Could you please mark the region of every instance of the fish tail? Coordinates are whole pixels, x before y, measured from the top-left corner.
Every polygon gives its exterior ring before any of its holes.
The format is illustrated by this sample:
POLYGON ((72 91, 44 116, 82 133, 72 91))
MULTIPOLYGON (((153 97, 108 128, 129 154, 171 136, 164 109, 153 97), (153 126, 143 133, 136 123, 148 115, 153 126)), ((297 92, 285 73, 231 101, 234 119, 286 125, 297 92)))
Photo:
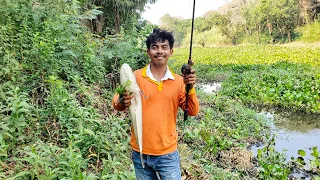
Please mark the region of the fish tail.
POLYGON ((141 153, 140 152, 140 156, 142 167, 145 168, 145 166, 143 158, 143 154, 141 153))

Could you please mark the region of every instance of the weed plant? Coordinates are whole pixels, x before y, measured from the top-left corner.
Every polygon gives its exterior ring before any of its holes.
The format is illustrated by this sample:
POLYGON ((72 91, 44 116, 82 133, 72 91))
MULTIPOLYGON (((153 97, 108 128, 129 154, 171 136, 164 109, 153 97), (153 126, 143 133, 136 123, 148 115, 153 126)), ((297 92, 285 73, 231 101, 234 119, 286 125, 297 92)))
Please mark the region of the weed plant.
POLYGON ((288 165, 286 165, 283 155, 274 150, 272 140, 267 137, 271 136, 268 122, 264 118, 256 113, 256 112, 225 96, 217 94, 209 94, 199 91, 198 94, 201 100, 201 110, 200 115, 194 118, 189 118, 188 122, 179 121, 179 130, 180 137, 179 146, 182 158, 182 167, 187 173, 184 175, 190 177, 194 176, 211 179, 286 179, 290 171, 288 165), (255 158, 248 148, 252 145, 261 142, 269 145, 258 151, 258 154, 255 158))
POLYGON ((39 2, 21 0, 12 2, 5 0, 1 2, 0 11, 2 15, 0 19, 0 124, 0 178, 7 179, 134 179, 130 157, 129 139, 130 135, 130 122, 123 113, 114 112, 110 105, 112 96, 115 92, 111 88, 107 74, 112 72, 115 77, 120 64, 125 61, 135 68, 140 67, 146 63, 145 51, 140 51, 142 47, 135 44, 138 40, 134 33, 124 35, 97 37, 92 35, 82 24, 82 20, 89 17, 94 17, 101 11, 94 9, 82 14, 78 1, 58 1, 46 0, 39 2))

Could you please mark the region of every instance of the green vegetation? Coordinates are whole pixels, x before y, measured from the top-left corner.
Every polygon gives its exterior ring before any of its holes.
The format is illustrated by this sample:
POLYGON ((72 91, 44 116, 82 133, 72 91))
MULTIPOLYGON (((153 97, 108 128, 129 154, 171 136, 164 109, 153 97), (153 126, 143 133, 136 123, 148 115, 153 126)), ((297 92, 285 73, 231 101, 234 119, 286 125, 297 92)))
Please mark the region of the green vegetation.
POLYGON ((313 43, 315 42, 319 42, 320 32, 320 23, 319 21, 315 21, 315 22, 309 25, 302 27, 298 28, 298 32, 301 34, 301 38, 300 36, 299 41, 304 42, 309 42, 313 43))
POLYGON ((259 177, 261 179, 280 179, 284 180, 289 178, 288 177, 291 171, 290 168, 292 168, 291 166, 284 163, 285 159, 284 155, 276 151, 275 150, 272 146, 273 145, 269 146, 272 142, 273 143, 274 139, 271 139, 271 140, 267 146, 263 148, 258 150, 257 160, 258 160, 260 166, 259 169, 260 172, 259 177))
POLYGON ((319 175, 319 176, 315 176, 312 178, 316 179, 320 179, 320 156, 319 157, 320 150, 319 152, 318 147, 312 147, 311 157, 312 155, 313 159, 308 162, 308 161, 303 158, 306 156, 306 152, 304 150, 300 150, 298 151, 299 157, 294 161, 296 166, 300 167, 304 167, 307 163, 309 168, 306 170, 308 171, 315 174, 319 175))
POLYGON ((120 95, 121 95, 127 91, 125 89, 128 85, 129 87, 132 82, 129 80, 124 83, 125 84, 119 85, 116 89, 116 93, 120 95))
MULTIPOLYGON (((193 51, 193 58, 196 63, 194 67, 199 72, 198 77, 204 81, 224 81, 221 93, 232 98, 238 99, 246 104, 265 105, 275 107, 280 107, 289 109, 293 111, 297 111, 320 114, 320 64, 319 57, 320 47, 298 47, 272 46, 237 46, 235 47, 211 48, 195 48, 193 51)), ((174 56, 172 58, 176 60, 171 64, 177 68, 187 59, 188 49, 176 49, 174 56)))
MULTIPOLYGON (((304 42, 316 42, 320 41, 319 30, 319 18, 320 10, 318 1, 296 0, 250 0, 246 1, 232 1, 223 10, 213 11, 209 11, 202 17, 195 18, 195 45, 206 47, 229 44, 277 44, 292 42, 298 40, 304 42)), ((177 46, 182 47, 188 44, 190 35, 191 23, 189 19, 180 19, 167 14, 162 17, 160 26, 174 32, 176 37, 177 46)))
POLYGON ((221 96, 214 94, 209 94, 199 91, 198 96, 200 97, 202 109, 199 116, 195 118, 189 118, 188 122, 179 121, 179 127, 180 135, 179 148, 182 158, 182 168, 187 170, 185 176, 196 178, 215 179, 243 179, 257 176, 258 172, 256 164, 258 163, 253 157, 250 151, 246 149, 248 145, 260 142, 266 142, 265 134, 269 133, 268 125, 263 117, 256 114, 254 111, 244 107, 239 103, 225 96, 221 96))
MULTIPOLYGON (((310 170, 299 164, 299 159, 287 163, 283 154, 274 150, 274 137, 270 133, 265 119, 260 119, 256 113, 242 105, 279 107, 294 111, 316 114, 320 114, 320 92, 319 47, 303 46, 268 46, 242 46, 207 48, 193 48, 194 67, 200 82, 210 82, 215 81, 222 82, 222 89, 217 94, 209 95, 198 92, 202 106, 202 110, 199 119, 192 120, 188 123, 180 125, 182 129, 181 150, 183 156, 190 156, 190 151, 194 152, 192 161, 185 157, 183 165, 192 174, 202 178, 223 179, 250 179, 254 177, 260 179, 288 179, 292 169, 299 168, 307 172, 314 178, 319 178, 318 171, 310 170), (264 142, 265 146, 258 150, 257 157, 254 157, 245 149, 258 142, 264 142), (185 164, 201 164, 196 168, 185 164)), ((181 65, 187 61, 189 49, 185 48, 177 48, 171 60, 171 64, 177 72, 181 65)), ((304 164, 309 163, 317 170, 317 158, 312 161, 304 160, 304 164)), ((314 149, 313 155, 318 155, 318 150, 314 149)))
POLYGON ((38 2, 27 0, 12 1, 2 0, 0 8, 1 15, 0 20, 0 118, 0 178, 11 179, 134 179, 134 173, 131 166, 129 141, 130 121, 124 118, 124 114, 113 112, 111 105, 111 99, 114 91, 110 88, 116 78, 118 66, 125 62, 136 68, 143 66, 148 61, 140 41, 145 40, 145 34, 150 32, 153 26, 141 26, 137 29, 130 26, 130 31, 126 28, 119 34, 113 36, 109 35, 101 36, 94 35, 81 23, 95 17, 102 12, 96 9, 84 10, 79 6, 85 5, 75 1, 66 1, 46 0, 38 2), (109 76, 110 72, 115 74, 109 76))
MULTIPOLYGON (((310 46, 302 47, 293 47, 282 45, 241 45, 237 46, 220 47, 210 48, 193 48, 193 59, 195 59, 197 64, 196 63, 197 70, 199 66, 200 74, 205 74, 209 73, 210 69, 206 69, 204 66, 219 65, 223 66, 227 66, 226 72, 227 71, 231 70, 233 66, 241 65, 245 66, 254 65, 268 65, 283 61, 287 61, 289 63, 311 65, 312 67, 316 67, 320 66, 320 48, 316 46, 308 47, 310 46)), ((185 62, 188 57, 189 49, 185 48, 177 48, 172 58, 173 59, 178 60, 173 64, 176 65, 185 62)))
MULTIPOLYGON (((207 47, 210 46, 220 46, 227 45, 231 42, 229 42, 227 37, 221 35, 221 31, 217 28, 212 28, 211 30, 203 32, 204 33, 196 33, 193 38, 195 39, 193 41, 195 46, 207 47)), ((189 47, 190 45, 190 38, 185 38, 181 44, 181 47, 189 47)), ((190 33, 189 32, 186 36, 186 37, 190 37, 190 33)))

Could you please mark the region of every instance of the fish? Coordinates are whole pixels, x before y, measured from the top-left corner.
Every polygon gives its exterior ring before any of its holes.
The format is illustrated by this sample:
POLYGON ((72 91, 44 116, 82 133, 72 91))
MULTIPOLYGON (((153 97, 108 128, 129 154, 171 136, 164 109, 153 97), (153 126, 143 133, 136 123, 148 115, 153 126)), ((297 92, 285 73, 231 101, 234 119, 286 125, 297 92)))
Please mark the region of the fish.
POLYGON ((129 107, 129 111, 130 113, 132 126, 134 131, 134 135, 136 139, 137 144, 139 148, 141 163, 143 168, 145 167, 143 159, 143 155, 142 150, 143 146, 142 139, 142 105, 141 94, 144 95, 140 89, 136 81, 135 75, 134 75, 130 66, 126 63, 125 63, 121 66, 120 71, 120 84, 124 86, 126 91, 133 94, 134 96, 131 100, 131 104, 129 107))

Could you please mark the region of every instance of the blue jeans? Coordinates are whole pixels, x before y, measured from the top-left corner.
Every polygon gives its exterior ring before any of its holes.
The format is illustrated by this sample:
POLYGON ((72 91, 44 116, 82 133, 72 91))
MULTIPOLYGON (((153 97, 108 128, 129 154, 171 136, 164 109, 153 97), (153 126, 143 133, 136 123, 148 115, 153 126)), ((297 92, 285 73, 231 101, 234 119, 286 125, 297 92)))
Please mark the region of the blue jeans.
POLYGON ((161 180, 181 180, 180 162, 180 158, 179 154, 177 150, 171 153, 159 156, 145 155, 144 153, 143 158, 143 159, 145 167, 143 168, 141 163, 140 154, 140 153, 133 150, 132 151, 132 160, 134 164, 135 170, 135 172, 137 180, 158 180, 156 172, 158 172, 159 177, 160 175, 161 180))

